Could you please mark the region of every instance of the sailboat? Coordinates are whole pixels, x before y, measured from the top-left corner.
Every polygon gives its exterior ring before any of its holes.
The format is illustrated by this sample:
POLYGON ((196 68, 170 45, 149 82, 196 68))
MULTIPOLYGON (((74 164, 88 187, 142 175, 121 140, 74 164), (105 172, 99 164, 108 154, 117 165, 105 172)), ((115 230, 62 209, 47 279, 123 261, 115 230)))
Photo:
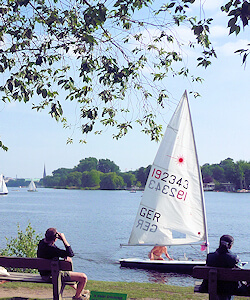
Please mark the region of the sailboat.
POLYGON ((6 195, 8 194, 8 190, 4 180, 3 177, 2 173, 1 175, 0 173, 0 195, 6 195))
POLYGON ((33 180, 34 179, 32 179, 28 187, 28 192, 37 192, 37 189, 35 184, 33 180))
MULTIPOLYGON (((168 125, 162 140, 150 171, 143 195, 127 246, 174 246, 201 244, 201 250, 206 250, 208 254, 208 237, 203 186, 196 148, 187 92, 185 91, 168 125)), ((198 265, 205 266, 205 260, 188 260, 184 258, 183 260, 156 260, 133 258, 127 258, 119 260, 121 267, 152 269, 167 272, 184 273, 191 274, 193 267, 198 265)))

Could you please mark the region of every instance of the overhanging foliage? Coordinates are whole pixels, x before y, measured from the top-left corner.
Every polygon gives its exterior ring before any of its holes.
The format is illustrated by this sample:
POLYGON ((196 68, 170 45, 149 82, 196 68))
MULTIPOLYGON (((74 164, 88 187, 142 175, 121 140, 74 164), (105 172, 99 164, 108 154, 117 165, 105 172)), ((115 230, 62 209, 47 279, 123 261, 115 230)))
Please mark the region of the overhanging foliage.
MULTIPOLYGON (((101 133, 104 127, 110 126, 115 128, 113 137, 117 139, 125 135, 136 123, 140 125, 143 132, 150 135, 152 140, 158 140, 161 135, 161 127, 156 121, 156 109, 164 108, 169 95, 167 84, 169 78, 177 76, 189 77, 193 81, 203 81, 200 77, 193 76, 183 60, 183 48, 188 47, 196 50, 198 66, 206 67, 210 65, 212 57, 217 56, 209 40, 209 29, 212 19, 198 19, 194 16, 188 16, 189 8, 196 0, 170 1, 164 5, 162 1, 140 0, 90 1, 83 0, 67 1, 56 0, 52 1, 40 0, 0 0, 0 72, 3 78, 0 88, 2 101, 7 102, 18 101, 27 102, 32 101, 33 108, 39 111, 47 108, 50 115, 66 127, 70 125, 63 111, 63 99, 77 103, 79 111, 80 128, 83 134, 92 133, 101 133), (179 40, 176 31, 182 24, 189 28, 190 38, 184 42, 179 40)), ((239 33, 238 20, 239 15, 245 27, 248 23, 249 7, 248 1, 229 1, 223 9, 232 17, 230 21, 231 32, 239 33)), ((245 62, 248 50, 241 49, 245 62)), ((8 149, 1 141, 0 148, 8 149)))

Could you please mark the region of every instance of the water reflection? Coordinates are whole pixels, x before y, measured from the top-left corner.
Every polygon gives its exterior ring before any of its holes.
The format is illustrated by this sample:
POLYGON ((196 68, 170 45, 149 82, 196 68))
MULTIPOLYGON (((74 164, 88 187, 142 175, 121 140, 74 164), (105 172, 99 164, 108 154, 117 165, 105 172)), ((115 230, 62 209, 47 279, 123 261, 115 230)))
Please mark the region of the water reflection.
MULTIPOLYGON (((142 276, 146 276, 148 282, 152 283, 165 284, 178 285, 182 282, 181 286, 182 285, 186 285, 190 284, 192 285, 194 279, 190 275, 186 274, 169 273, 161 272, 154 270, 138 269, 134 269, 132 270, 137 272, 138 278, 141 278, 142 276)), ((127 268, 120 267, 121 270, 127 270, 127 268)))
POLYGON ((168 283, 169 279, 171 275, 171 273, 168 274, 164 273, 160 273, 152 270, 148 270, 147 273, 148 281, 152 283, 160 283, 164 284, 168 283))

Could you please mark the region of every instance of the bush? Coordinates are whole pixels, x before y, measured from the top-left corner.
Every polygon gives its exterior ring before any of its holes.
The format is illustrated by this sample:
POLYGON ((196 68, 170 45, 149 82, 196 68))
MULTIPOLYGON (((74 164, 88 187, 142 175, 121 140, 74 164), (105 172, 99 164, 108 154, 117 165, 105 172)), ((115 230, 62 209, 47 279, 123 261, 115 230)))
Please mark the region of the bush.
MULTIPOLYGON (((25 257, 29 257, 33 258, 36 257, 38 243, 42 237, 40 234, 36 234, 35 230, 32 227, 30 223, 29 223, 25 230, 26 231, 22 231, 19 224, 17 224, 17 237, 8 239, 9 238, 5 237, 6 241, 6 248, 2 249, 0 249, 0 255, 3 256, 10 256, 25 257)), ((24 272, 24 270, 14 270, 16 271, 20 271, 24 272)))

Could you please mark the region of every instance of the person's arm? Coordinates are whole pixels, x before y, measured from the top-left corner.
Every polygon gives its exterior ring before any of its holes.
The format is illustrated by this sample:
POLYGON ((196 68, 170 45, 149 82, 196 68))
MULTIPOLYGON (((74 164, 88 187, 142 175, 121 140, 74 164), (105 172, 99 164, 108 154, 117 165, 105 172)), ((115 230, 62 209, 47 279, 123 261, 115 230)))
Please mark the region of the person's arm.
POLYGON ((66 239, 66 238, 64 234, 65 233, 61 233, 57 232, 58 238, 59 239, 63 242, 65 247, 70 246, 70 245, 66 239))
POLYGON ((65 247, 66 255, 63 257, 68 257, 66 256, 73 257, 74 255, 74 253, 71 247, 64 234, 65 233, 61 233, 57 232, 58 236, 58 240, 59 238, 63 243, 65 247))
POLYGON ((151 251, 149 255, 150 260, 154 260, 154 254, 153 256, 155 248, 155 246, 151 251))
POLYGON ((164 252, 164 253, 169 260, 173 260, 170 256, 167 251, 167 247, 165 247, 164 252))
POLYGON ((240 270, 243 266, 241 261, 238 255, 236 255, 235 258, 235 263, 234 268, 240 268, 240 270))

